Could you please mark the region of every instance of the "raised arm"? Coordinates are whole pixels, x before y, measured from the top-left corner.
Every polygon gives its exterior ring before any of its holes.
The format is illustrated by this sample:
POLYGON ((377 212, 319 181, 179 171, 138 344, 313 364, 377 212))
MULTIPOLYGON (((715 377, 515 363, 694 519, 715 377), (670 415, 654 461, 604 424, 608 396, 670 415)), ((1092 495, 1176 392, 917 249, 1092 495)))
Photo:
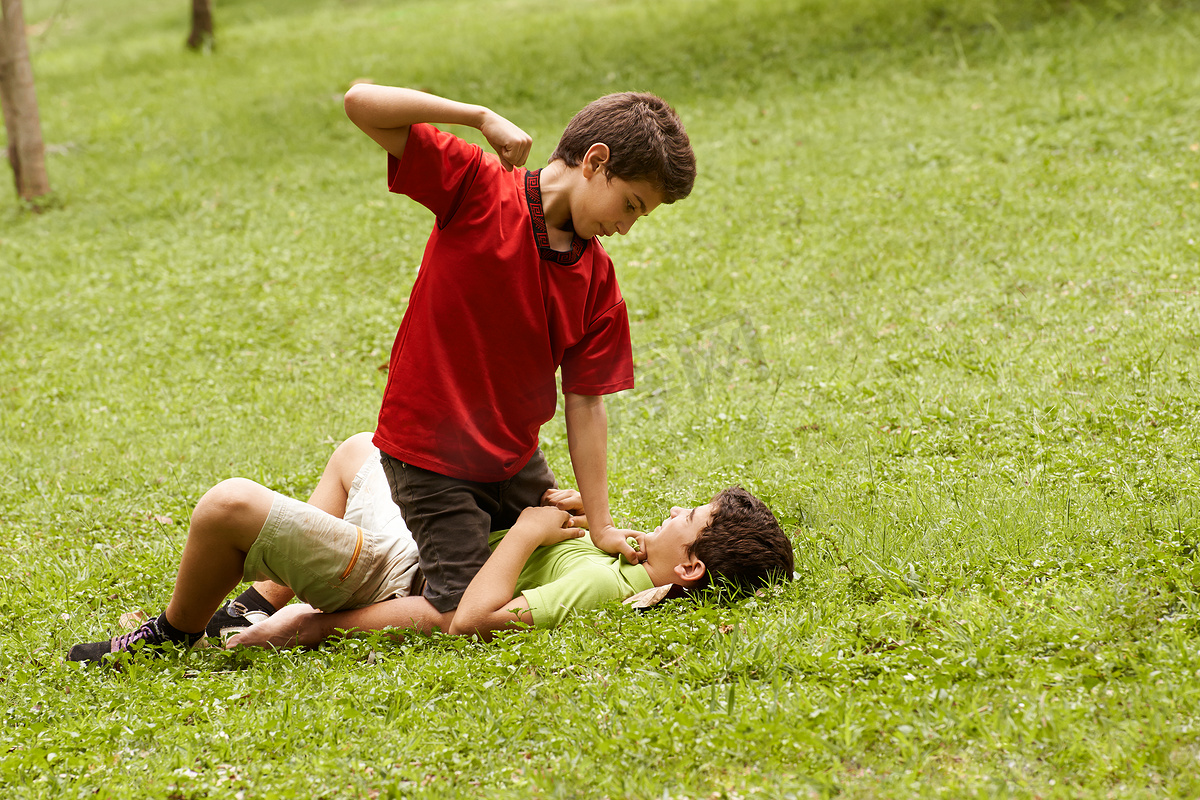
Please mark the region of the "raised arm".
POLYGON ((526 508, 467 588, 450 625, 450 633, 457 635, 477 634, 486 640, 495 631, 517 623, 532 625, 533 619, 524 596, 513 598, 518 576, 537 546, 553 544, 584 535, 582 529, 564 527, 570 520, 570 513, 552 507, 542 506, 526 508))
POLYGON ((566 427, 570 456, 589 525, 591 542, 609 554, 622 554, 631 563, 639 563, 645 558, 640 548, 636 550, 626 541, 630 536, 640 541, 644 534, 636 531, 616 528, 611 515, 608 499, 607 470, 607 420, 603 397, 599 396, 564 393, 566 427))
POLYGON ((463 103, 412 89, 356 83, 344 96, 344 106, 348 117, 369 136, 395 157, 402 158, 411 125, 417 123, 461 124, 479 129, 500 157, 502 163, 508 171, 525 163, 531 146, 531 138, 517 126, 484 106, 463 103))

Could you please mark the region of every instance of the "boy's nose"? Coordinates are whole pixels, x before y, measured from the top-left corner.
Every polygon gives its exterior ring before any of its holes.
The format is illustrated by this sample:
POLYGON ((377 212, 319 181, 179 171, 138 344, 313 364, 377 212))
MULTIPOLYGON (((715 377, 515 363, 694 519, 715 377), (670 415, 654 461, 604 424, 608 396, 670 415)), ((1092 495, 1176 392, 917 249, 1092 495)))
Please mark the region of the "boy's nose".
POLYGON ((670 516, 674 517, 682 513, 683 509, 677 506, 673 506, 670 510, 670 516))

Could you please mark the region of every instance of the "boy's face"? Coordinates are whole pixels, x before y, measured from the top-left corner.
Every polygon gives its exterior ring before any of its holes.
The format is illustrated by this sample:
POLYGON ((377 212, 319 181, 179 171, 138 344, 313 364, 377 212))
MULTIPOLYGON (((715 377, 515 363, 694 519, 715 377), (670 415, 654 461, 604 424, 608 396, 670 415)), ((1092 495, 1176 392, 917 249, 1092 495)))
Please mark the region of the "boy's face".
POLYGON ((693 508, 672 507, 669 517, 651 533, 646 534, 643 543, 647 564, 652 563, 659 567, 670 569, 687 561, 687 550, 696 540, 700 533, 711 521, 713 510, 712 503, 693 508))
POLYGON ((644 179, 628 181, 615 177, 610 178, 604 168, 586 171, 584 184, 571 200, 571 220, 576 235, 585 239, 597 236, 610 236, 614 234, 626 234, 638 218, 647 215, 663 202, 664 195, 644 179))

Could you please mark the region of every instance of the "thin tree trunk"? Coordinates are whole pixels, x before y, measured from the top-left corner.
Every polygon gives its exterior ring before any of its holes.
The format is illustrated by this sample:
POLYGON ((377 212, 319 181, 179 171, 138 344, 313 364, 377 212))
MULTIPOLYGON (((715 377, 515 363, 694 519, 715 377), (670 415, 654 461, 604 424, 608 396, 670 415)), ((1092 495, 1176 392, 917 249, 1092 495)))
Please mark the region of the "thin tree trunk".
POLYGON ((17 192, 21 198, 31 201, 50 193, 50 188, 45 166, 44 146, 31 65, 26 39, 22 0, 0 0, 0 109, 3 113, 8 143, 8 159, 13 169, 17 192))
POLYGON ((187 40, 187 46, 192 49, 197 50, 205 46, 212 47, 215 43, 213 18, 211 6, 211 0, 192 0, 192 26, 190 34, 187 40))
POLYGON ((14 109, 15 101, 12 96, 11 86, 12 82, 9 76, 9 68, 7 38, 7 31, 0 16, 0 115, 4 120, 6 136, 6 157, 13 171, 13 177, 19 195, 20 191, 20 181, 17 154, 17 146, 18 136, 15 123, 16 113, 14 109))

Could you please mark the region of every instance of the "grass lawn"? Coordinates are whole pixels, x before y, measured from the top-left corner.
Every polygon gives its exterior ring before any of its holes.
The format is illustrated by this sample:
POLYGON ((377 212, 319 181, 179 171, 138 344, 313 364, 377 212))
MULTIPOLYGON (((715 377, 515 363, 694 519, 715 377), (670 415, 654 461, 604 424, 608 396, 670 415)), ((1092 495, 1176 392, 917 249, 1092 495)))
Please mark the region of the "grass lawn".
MULTIPOLYGON (((37 216, 0 191, 0 796, 7 798, 319 798, 1182 797, 1200 794, 1200 6, 1193 0, 994 0, 952 4, 937 0, 503 0, 218 0, 216 51, 186 52, 186 2, 25 0, 54 201, 37 216), (557 632, 512 634, 488 645, 445 637, 347 640, 309 652, 196 652, 185 659, 137 662, 122 674, 65 663, 68 646, 113 634, 123 611, 165 607, 193 504, 210 485, 236 474, 305 497, 337 441, 375 424, 387 356, 432 219, 412 202, 387 195, 383 154, 343 116, 340 96, 359 77, 487 104, 534 135, 533 165, 543 163, 572 112, 603 92, 637 88, 666 96, 685 119, 700 161, 695 192, 609 244, 631 312, 639 386, 610 400, 610 486, 619 523, 652 528, 672 503, 694 503, 737 481, 769 501, 795 540, 798 581, 733 607, 669 604, 644 615, 617 607, 578 617, 557 632)), ((543 432, 551 465, 571 476, 561 418, 543 432)))

